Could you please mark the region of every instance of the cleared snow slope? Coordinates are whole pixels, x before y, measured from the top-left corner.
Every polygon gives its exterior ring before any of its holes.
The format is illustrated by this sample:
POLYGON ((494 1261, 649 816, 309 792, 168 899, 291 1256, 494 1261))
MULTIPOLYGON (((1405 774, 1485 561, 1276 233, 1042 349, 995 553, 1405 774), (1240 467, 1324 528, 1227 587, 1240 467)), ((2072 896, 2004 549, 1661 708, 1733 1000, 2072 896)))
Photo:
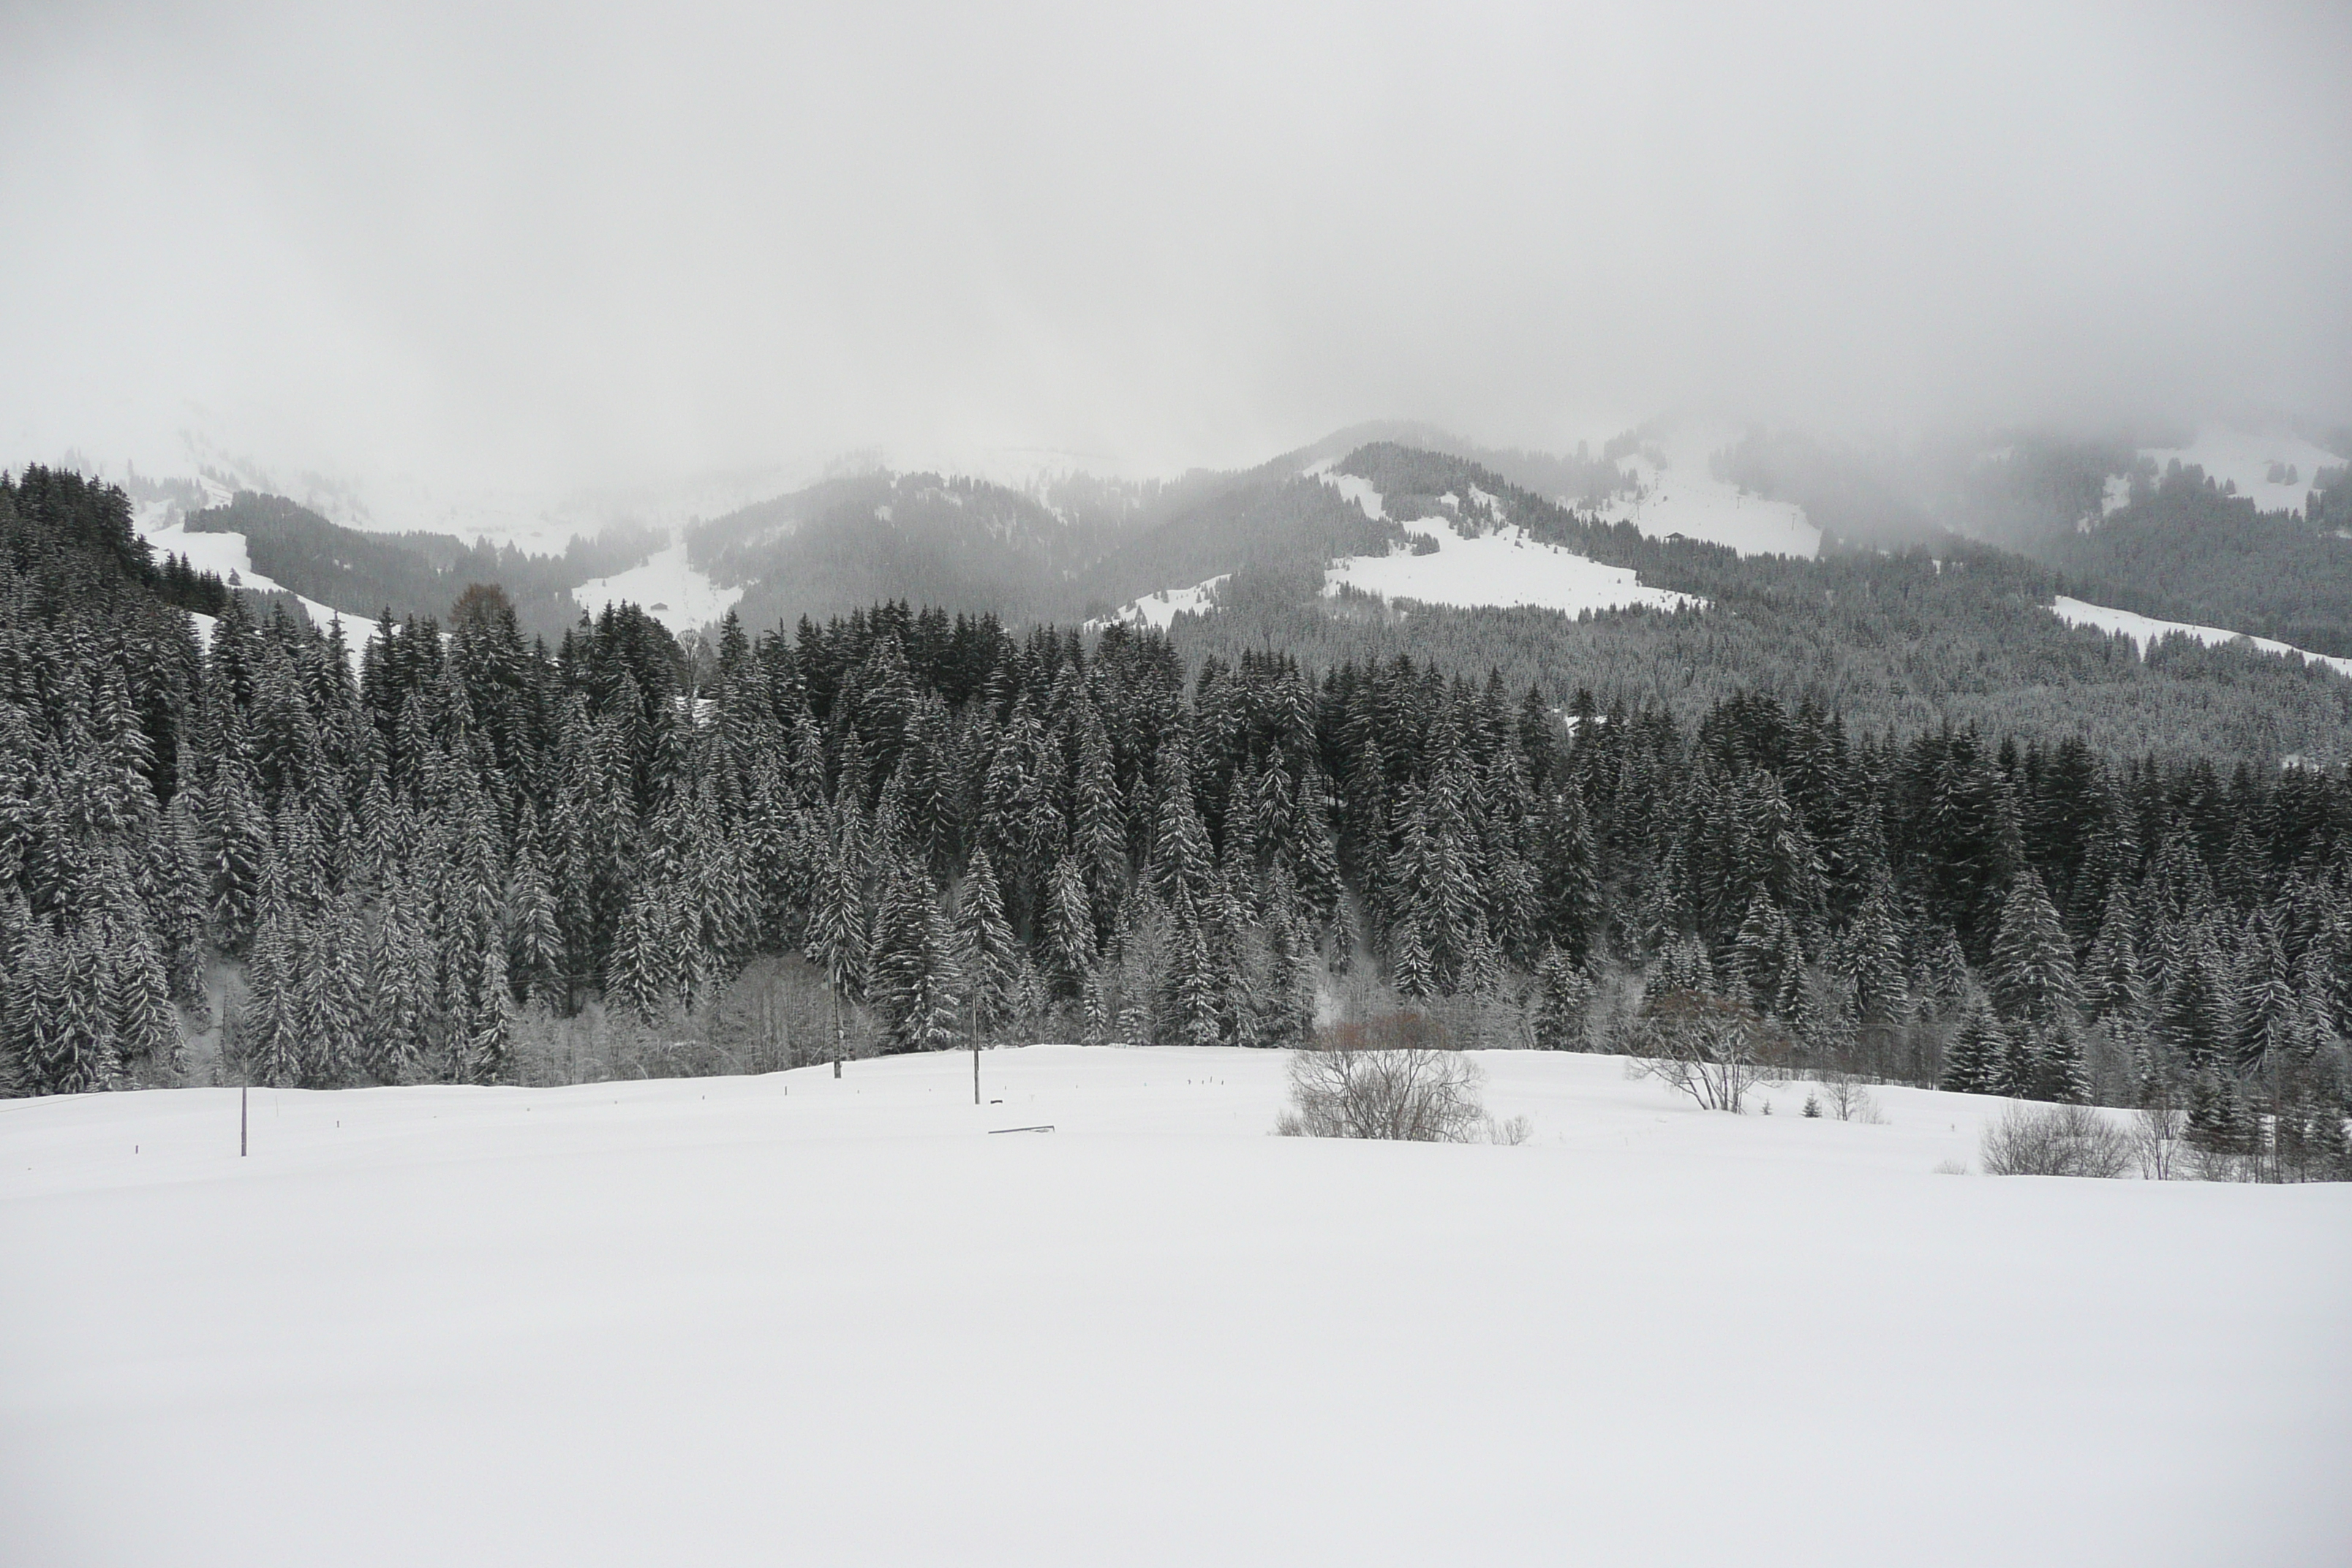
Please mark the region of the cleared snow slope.
POLYGON ((640 605, 674 633, 690 632, 719 620, 743 595, 743 586, 721 587, 688 562, 688 547, 681 532, 669 546, 651 555, 643 564, 610 577, 592 580, 574 588, 573 598, 591 614, 600 612, 610 603, 629 602, 640 605))
POLYGON ((1334 561, 1326 577, 1326 593, 1334 593, 1343 584, 1385 595, 1465 607, 1533 605, 1575 613, 1632 607, 1675 609, 1702 603, 1688 595, 1639 584, 1634 570, 1610 566, 1533 538, 1514 525, 1466 537, 1446 520, 1431 518, 1402 524, 1408 531, 1438 546, 1433 552, 1416 554, 1402 546, 1384 555, 1348 557, 1334 561))
POLYGON ((1730 546, 1742 555, 1778 553, 1810 558, 1818 555, 1822 535, 1797 504, 1752 495, 1711 474, 1712 454, 1738 440, 1738 432, 1697 425, 1671 427, 1620 465, 1636 482, 1633 494, 1613 496, 1593 510, 1605 521, 1631 521, 1643 533, 1656 537, 1677 535, 1730 546))
POLYGON ((523 1091, 440 1089, 255 1095, 253 1157, 238 1161, 233 1090, 0 1102, 0 1504, 10 1561, 47 1564, 1245 1563, 2160 1564, 2335 1562, 2352 1529, 2342 1462, 2352 1450, 2352 1191, 1933 1175, 1938 1159, 1972 1159, 1985 1100, 1888 1089, 1886 1127, 1800 1120, 1793 1090, 1765 1118, 1699 1113, 1600 1058, 1489 1056, 1491 1110, 1533 1116, 1537 1142, 1516 1148, 1309 1142, 1265 1136, 1282 1094, 1278 1054, 1040 1047, 988 1054, 982 1109, 961 1054, 745 1079, 523 1091))
MULTIPOLYGON (((189 531, 179 514, 166 505, 142 506, 134 513, 134 531, 152 546, 159 563, 166 554, 185 557, 196 571, 217 573, 226 583, 235 574, 235 584, 259 592, 283 592, 277 581, 253 569, 246 536, 241 532, 189 531)), ((339 614, 333 607, 296 594, 295 597, 320 629, 328 629, 339 614)), ((363 616, 343 616, 344 631, 354 656, 370 636, 371 623, 363 616)))
POLYGON ((2105 633, 2128 635, 2145 658, 2151 645, 2174 633, 2183 634, 2206 646, 2220 646, 2242 639, 2265 653, 2294 656, 2352 679, 2352 659, 2317 654, 2273 639, 2249 637, 2222 628, 2158 619, 2127 611, 2105 607, 2062 595, 2056 597, 2051 608, 2054 616, 2070 626, 2094 627, 2105 633))
POLYGON ((1232 576, 1225 573, 1187 588, 1163 589, 1125 605, 1108 616, 1084 622, 1085 630, 1099 631, 1115 623, 1147 626, 1164 632, 1178 614, 1212 612, 1216 606, 1216 590, 1232 576))
POLYGON ((2264 435, 2221 427, 2202 428, 2189 446, 2174 448, 2147 448, 2143 452, 2161 468, 2172 460, 2201 467, 2217 485, 2233 481, 2238 494, 2252 498, 2261 510, 2303 511, 2319 468, 2343 466, 2346 460, 2299 437, 2275 434, 2264 435), (2273 464, 2296 473, 2293 482, 2270 479, 2273 464))

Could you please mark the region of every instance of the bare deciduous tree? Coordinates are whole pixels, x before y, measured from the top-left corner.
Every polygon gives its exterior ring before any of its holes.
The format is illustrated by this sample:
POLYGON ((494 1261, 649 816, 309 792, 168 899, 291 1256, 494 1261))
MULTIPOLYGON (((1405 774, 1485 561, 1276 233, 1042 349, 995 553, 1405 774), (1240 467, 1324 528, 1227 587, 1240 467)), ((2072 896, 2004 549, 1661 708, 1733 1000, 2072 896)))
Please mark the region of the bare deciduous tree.
POLYGON ((1772 1068, 1785 1056, 1786 1038, 1743 1003, 1695 990, 1669 990, 1644 996, 1632 1042, 1631 1069, 1634 1075, 1654 1078, 1691 1097, 1703 1108, 1741 1112, 1748 1091, 1759 1083, 1774 1081, 1772 1068))
POLYGON ((2183 1116, 2180 1111, 2167 1103, 2144 1109, 2135 1115, 2129 1136, 2135 1158, 2143 1177, 2149 1180, 2172 1180, 2179 1172, 2183 1116))
POLYGON ((1837 1120, 1872 1125, 1885 1124, 1885 1119, 1875 1100, 1855 1074, 1833 1069, 1822 1074, 1821 1079, 1829 1110, 1837 1120))

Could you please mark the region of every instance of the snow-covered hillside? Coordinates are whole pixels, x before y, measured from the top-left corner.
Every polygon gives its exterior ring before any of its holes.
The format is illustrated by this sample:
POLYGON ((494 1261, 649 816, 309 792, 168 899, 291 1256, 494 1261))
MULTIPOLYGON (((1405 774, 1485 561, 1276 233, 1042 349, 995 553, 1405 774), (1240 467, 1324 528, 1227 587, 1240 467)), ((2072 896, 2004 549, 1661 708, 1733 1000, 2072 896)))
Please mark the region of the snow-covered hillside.
MULTIPOLYGON (((159 563, 166 554, 185 557, 196 571, 215 573, 226 583, 261 592, 282 591, 275 580, 254 570, 244 532, 188 531, 179 512, 165 504, 151 503, 134 509, 133 529, 151 545, 159 563)), ((296 598, 320 630, 328 629, 339 614, 331 605, 297 595, 296 598)), ((345 634, 355 654, 370 634, 370 622, 347 616, 343 620, 345 634)))
POLYGON ((743 595, 743 586, 721 587, 690 563, 685 537, 678 533, 672 543, 630 571, 583 584, 573 590, 573 598, 592 615, 612 603, 627 602, 639 605, 673 632, 688 632, 718 620, 743 595))
MULTIPOLYGON (((2303 511, 2318 468, 2344 466, 2346 459, 2292 434, 2259 434, 2224 427, 2207 427, 2187 447, 2143 450, 2161 469, 2174 460, 2202 468, 2217 485, 2234 484, 2237 494, 2252 498, 2261 510, 2303 511)), ((2116 510, 2116 490, 2109 489, 2106 510, 2116 510)))
POLYGON ((1580 554, 1533 539, 1517 527, 1505 526, 1491 532, 1465 534, 1446 519, 1431 518, 1403 523, 1407 531, 1436 547, 1424 554, 1402 547, 1381 556, 1346 557, 1333 563, 1327 576, 1327 594, 1347 585, 1394 599, 1407 598, 1463 607, 1529 605, 1576 613, 1631 607, 1675 609, 1701 604, 1692 596, 1642 585, 1632 569, 1604 565, 1580 554))
POLYGON ((1161 590, 1127 604, 1107 616, 1084 622, 1083 630, 1098 631, 1117 623, 1149 626, 1165 632, 1177 614, 1211 612, 1215 606, 1217 588, 1231 577, 1225 573, 1190 587, 1161 590))
POLYGON ((1797 1089, 1772 1093, 1770 1117, 1699 1112, 1601 1057, 1489 1055, 1488 1109, 1534 1120, 1523 1147, 1318 1142, 1265 1136, 1282 1097, 1278 1053, 1042 1047, 987 1054, 980 1108, 961 1053, 743 1078, 531 1090, 438 1088, 253 1096, 253 1156, 238 1160, 233 1089, 0 1102, 0 1502, 10 1559, 29 1563, 372 1564, 1480 1563, 1874 1564, 2314 1563, 2335 1561, 2352 1527, 2339 1462, 2351 1448, 2352 1190, 1959 1177, 1991 1101, 1886 1089, 1885 1126, 1799 1119, 1797 1089))
POLYGON ((2352 659, 2313 653, 2274 639, 2253 637, 2218 627, 2159 619, 2131 612, 2097 605, 2063 595, 2056 597, 2051 608, 2054 616, 2070 626, 2089 626, 2111 634, 2128 636, 2145 657, 2150 646, 2175 633, 2182 634, 2205 646, 2219 646, 2242 639, 2265 653, 2295 656, 2352 678, 2352 659))
MULTIPOLYGON (((1448 495, 1461 522, 1439 516, 1401 521, 1401 525, 1426 548, 1398 546, 1383 555, 1343 557, 1330 563, 1324 591, 1330 595, 1345 585, 1383 596, 1463 607, 1536 606, 1576 613, 1633 607, 1672 609, 1700 605, 1689 595, 1643 586, 1633 570, 1604 565, 1586 556, 1535 539, 1520 528, 1505 522, 1501 501, 1474 489, 1468 500, 1448 495)), ((1302 470, 1360 507, 1370 520, 1387 518, 1385 498, 1368 479, 1334 471, 1331 458, 1302 470)))
POLYGON ((1730 546, 1742 554, 1786 554, 1810 558, 1818 554, 1822 534, 1796 503, 1763 499, 1712 476, 1712 454, 1737 442, 1738 432, 1693 424, 1668 426, 1620 465, 1635 481, 1632 493, 1613 496, 1594 510, 1604 521, 1630 521, 1643 533, 1656 538, 1675 535, 1730 546))

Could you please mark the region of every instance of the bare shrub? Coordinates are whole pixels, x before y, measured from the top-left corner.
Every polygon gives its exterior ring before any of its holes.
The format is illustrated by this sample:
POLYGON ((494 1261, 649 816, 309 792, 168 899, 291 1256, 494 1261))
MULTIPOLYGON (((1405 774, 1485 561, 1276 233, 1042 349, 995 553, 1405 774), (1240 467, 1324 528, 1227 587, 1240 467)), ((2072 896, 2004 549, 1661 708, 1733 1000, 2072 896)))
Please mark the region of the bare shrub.
POLYGON ((2182 1114, 2168 1104, 2143 1109, 2135 1115, 2129 1133, 2133 1154, 2142 1177, 2150 1180, 2172 1180, 2179 1173, 2181 1161, 2182 1114))
POLYGON ((1969 1166, 1964 1162, 1947 1159, 1938 1163, 1933 1169, 1933 1173, 1954 1175, 1964 1175, 1969 1173, 1969 1166))
POLYGON ((2133 1141, 2122 1129, 2090 1107, 2074 1104, 2015 1104, 1985 1130, 1979 1155, 1986 1173, 1999 1175, 2050 1175, 2107 1178, 2120 1177, 2134 1163, 2133 1141))
POLYGON ((1830 1112, 1838 1120, 1870 1125, 1884 1125, 1886 1120, 1874 1097, 1857 1076, 1843 1071, 1831 1071, 1823 1074, 1821 1079, 1830 1112))
POLYGON ((1484 1113, 1475 1094, 1485 1077, 1475 1063, 1444 1046, 1442 1033, 1422 1015, 1401 1014, 1360 1023, 1341 1024, 1319 1032, 1313 1048, 1294 1051, 1289 1065, 1292 1107, 1281 1114, 1275 1130, 1281 1135, 1455 1142, 1486 1141, 1496 1124, 1484 1113))
POLYGON ((1697 990, 1670 990, 1650 994, 1643 1002, 1630 1052, 1629 1075, 1654 1078, 1693 1098, 1701 1108, 1741 1112, 1748 1091, 1759 1083, 1774 1081, 1773 1068, 1785 1056, 1786 1039, 1743 1004, 1697 990))
POLYGON ((1523 1114, 1500 1121, 1487 1118, 1485 1124, 1486 1141, 1499 1145, 1516 1146, 1528 1142, 1532 1136, 1532 1120, 1523 1114))

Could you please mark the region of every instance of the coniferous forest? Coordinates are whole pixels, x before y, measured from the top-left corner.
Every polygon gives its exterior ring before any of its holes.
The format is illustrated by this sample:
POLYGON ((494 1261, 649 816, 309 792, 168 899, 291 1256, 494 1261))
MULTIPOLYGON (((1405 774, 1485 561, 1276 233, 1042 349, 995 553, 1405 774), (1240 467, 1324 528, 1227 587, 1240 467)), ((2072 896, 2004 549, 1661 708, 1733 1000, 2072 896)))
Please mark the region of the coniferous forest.
POLYGON ((1736 693, 1694 720, 1586 689, 1548 691, 1400 657, 1315 670, 1273 650, 1185 661, 1164 636, 1118 627, 1087 635, 886 603, 845 617, 685 643, 632 607, 527 642, 501 593, 469 589, 447 622, 385 617, 362 644, 205 586, 199 622, 181 579, 149 560, 120 489, 35 468, 0 489, 0 1084, 19 1094, 197 1081, 305 1085, 519 1081, 752 1068, 1000 1038, 1288 1046, 1336 1014, 1415 1010, 1460 1044, 1626 1051, 1675 996, 1701 996, 1801 1069, 2040 1099, 2179 1107, 2199 1146, 2297 1175, 2345 1174, 2346 1037, 2352 1033, 2352 780, 2344 770, 2221 768, 1950 728, 1869 732, 1817 706, 1736 693))

